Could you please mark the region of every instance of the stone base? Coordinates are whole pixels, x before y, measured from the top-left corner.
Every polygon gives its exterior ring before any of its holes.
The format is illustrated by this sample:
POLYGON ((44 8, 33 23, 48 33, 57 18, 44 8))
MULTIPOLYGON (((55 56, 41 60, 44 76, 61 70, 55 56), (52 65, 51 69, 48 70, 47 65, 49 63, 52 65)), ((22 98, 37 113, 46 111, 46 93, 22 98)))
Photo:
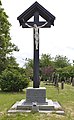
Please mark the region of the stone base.
POLYGON ((34 102, 41 103, 46 103, 46 88, 44 87, 36 88, 28 87, 26 90, 26 103, 30 103, 34 102))
POLYGON ((42 105, 33 106, 33 104, 29 103, 31 104, 26 103, 26 101, 24 99, 20 101, 15 103, 10 109, 9 111, 8 109, 8 114, 17 113, 31 112, 33 111, 34 112, 47 113, 54 113, 63 115, 64 114, 64 110, 63 112, 61 105, 57 102, 53 102, 52 100, 47 100, 48 104, 48 105, 43 104, 45 105, 40 104, 42 105), (25 104, 24 105, 24 103, 25 103, 25 104))
POLYGON ((55 112, 60 114, 64 114, 64 110, 63 112, 62 108, 58 102, 54 102, 51 100, 46 99, 46 88, 43 87, 39 88, 32 88, 30 87, 26 89, 26 100, 24 99, 15 103, 8 112, 9 113, 24 112, 32 112, 30 111, 37 112, 55 112))

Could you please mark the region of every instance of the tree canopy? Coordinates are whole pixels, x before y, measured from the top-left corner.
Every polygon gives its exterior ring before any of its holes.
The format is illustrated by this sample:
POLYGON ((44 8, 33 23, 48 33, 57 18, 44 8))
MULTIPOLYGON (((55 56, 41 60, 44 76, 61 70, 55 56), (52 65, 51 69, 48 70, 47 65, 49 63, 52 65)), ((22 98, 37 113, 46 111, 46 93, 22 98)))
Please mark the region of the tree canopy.
POLYGON ((70 64, 71 66, 70 61, 66 56, 59 55, 56 55, 55 59, 54 57, 55 67, 58 68, 63 68, 69 66, 70 64))
POLYGON ((0 73, 6 68, 8 59, 7 60, 8 56, 9 55, 14 51, 18 51, 18 47, 13 43, 11 42, 10 31, 11 24, 9 23, 7 14, 6 13, 2 7, 2 5, 1 0, 0 1, 0 73))
MULTIPOLYGON (((39 62, 39 71, 40 69, 39 75, 44 79, 50 79, 48 78, 52 76, 51 75, 55 72, 60 73, 58 74, 63 75, 63 71, 65 74, 64 75, 68 76, 68 74, 67 74, 69 71, 69 66, 71 68, 72 67, 70 62, 68 58, 66 56, 58 55, 56 55, 53 59, 50 54, 42 54, 40 59, 39 62), (67 73, 67 69, 68 67, 68 71, 67 73), (63 70, 64 68, 64 72, 63 70)), ((25 69, 27 76, 33 78, 33 60, 31 59, 27 59, 27 62, 25 64, 25 69)))

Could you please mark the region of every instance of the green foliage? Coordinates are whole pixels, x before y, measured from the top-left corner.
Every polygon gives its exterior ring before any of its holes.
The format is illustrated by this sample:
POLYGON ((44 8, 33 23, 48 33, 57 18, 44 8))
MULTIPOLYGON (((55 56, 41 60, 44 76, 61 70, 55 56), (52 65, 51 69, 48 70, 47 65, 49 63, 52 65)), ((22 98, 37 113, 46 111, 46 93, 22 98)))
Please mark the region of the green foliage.
POLYGON ((24 66, 25 66, 25 74, 27 78, 33 79, 33 60, 31 59, 26 59, 26 62, 24 66))
POLYGON ((68 62, 71 60, 67 60, 69 59, 65 56, 56 55, 55 60, 54 58, 54 63, 56 68, 62 68, 72 65, 68 62))
POLYGON ((11 25, 8 20, 8 17, 6 13, 2 7, 1 0, 0 1, 0 75, 2 71, 6 68, 7 64, 7 56, 13 52, 14 51, 18 51, 18 47, 11 43, 10 30, 11 25))
POLYGON ((14 92, 18 91, 21 91, 28 86, 29 82, 29 81, 25 76, 25 75, 20 73, 17 69, 11 68, 13 69, 8 68, 10 69, 5 69, 2 73, 2 75, 0 77, 0 86, 2 91, 16 91, 14 92))
POLYGON ((68 66, 66 67, 57 69, 57 73, 58 72, 60 76, 67 77, 72 77, 73 79, 74 75, 74 66, 68 66))
MULTIPOLYGON (((41 79, 43 80, 51 78, 54 71, 58 72, 56 73, 59 74, 60 77, 64 77, 68 78, 69 77, 73 77, 74 75, 73 74, 73 70, 69 60, 68 59, 66 56, 56 55, 56 57, 54 58, 50 57, 52 56, 48 54, 42 54, 40 59, 39 62, 39 71, 40 69, 39 74, 41 79), (72 70, 70 70, 71 68, 72 70)), ((32 59, 28 59, 25 65, 26 67, 25 72, 26 70, 26 74, 27 76, 32 78, 33 76, 33 60, 32 59)))
POLYGON ((19 65, 16 61, 16 58, 12 56, 8 57, 7 57, 6 61, 7 59, 6 63, 6 67, 9 68, 18 68, 18 64, 19 65))
POLYGON ((33 68, 33 60, 31 59, 27 59, 26 57, 26 59, 25 62, 26 60, 25 66, 26 68, 31 67, 29 68, 33 68))
POLYGON ((51 55, 47 54, 42 54, 41 56, 40 63, 40 67, 43 67, 41 68, 48 66, 52 66, 53 65, 53 61, 51 57, 51 55))

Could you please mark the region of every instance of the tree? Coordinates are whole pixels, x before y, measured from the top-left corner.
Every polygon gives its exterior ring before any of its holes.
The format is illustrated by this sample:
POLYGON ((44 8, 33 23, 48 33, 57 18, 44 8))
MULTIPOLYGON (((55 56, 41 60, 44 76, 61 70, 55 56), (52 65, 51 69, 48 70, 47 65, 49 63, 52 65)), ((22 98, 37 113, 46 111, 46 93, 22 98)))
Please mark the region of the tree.
MULTIPOLYGON (((46 71, 46 68, 48 72, 50 72, 52 70, 49 70, 53 68, 54 70, 53 64, 54 66, 54 63, 51 57, 51 55, 47 54, 42 54, 40 59, 39 62, 39 75, 42 76, 43 76, 44 71, 46 71)), ((25 67, 25 71, 27 76, 33 79, 33 60, 31 59, 26 59, 25 67)), ((51 74, 47 73, 48 74, 49 74, 48 76, 50 76, 50 75, 51 74)), ((45 78, 46 76, 46 74, 46 73, 45 74, 45 78)))
POLYGON ((14 68, 9 68, 5 69, 2 73, 2 75, 0 75, 0 87, 2 91, 6 91, 11 92, 9 91, 17 92, 21 91, 28 86, 29 82, 29 79, 26 78, 25 74, 24 74, 20 72, 19 71, 18 69, 14 68))
POLYGON ((28 78, 33 79, 33 60, 31 59, 26 59, 26 62, 24 66, 25 66, 25 74, 28 78))
POLYGON ((41 75, 43 80, 49 80, 49 77, 52 77, 52 75, 55 71, 55 69, 51 66, 45 66, 47 67, 43 67, 41 70, 41 75))
POLYGON ((70 83, 71 83, 71 82, 74 77, 74 66, 68 66, 63 68, 59 68, 58 67, 57 72, 59 74, 60 80, 62 77, 64 81, 70 83))
POLYGON ((54 62, 50 54, 42 54, 41 57, 39 65, 40 67, 40 75, 43 80, 48 79, 50 78, 48 77, 50 77, 54 70, 53 71, 54 67, 54 62), (51 73, 51 71, 52 71, 52 72, 51 73))
POLYGON ((18 65, 19 66, 20 65, 16 62, 16 58, 12 56, 8 57, 7 56, 7 60, 6 65, 7 63, 7 68, 15 68, 19 69, 18 65))
POLYGON ((56 68, 63 68, 69 66, 71 66, 70 62, 69 64, 70 60, 67 60, 69 59, 65 56, 57 55, 56 56, 54 59, 54 63, 56 68))
POLYGON ((40 63, 40 67, 43 67, 51 65, 52 67, 53 62, 51 56, 52 55, 46 54, 42 54, 41 56, 40 63))
POLYGON ((0 75, 2 71, 6 68, 7 64, 7 56, 9 55, 14 51, 18 51, 18 47, 11 43, 10 30, 11 25, 8 20, 8 17, 6 13, 2 7, 2 5, 1 0, 0 1, 0 75))
POLYGON ((25 61, 25 65, 23 65, 27 68, 29 67, 33 68, 33 60, 31 59, 27 59, 26 57, 25 61))

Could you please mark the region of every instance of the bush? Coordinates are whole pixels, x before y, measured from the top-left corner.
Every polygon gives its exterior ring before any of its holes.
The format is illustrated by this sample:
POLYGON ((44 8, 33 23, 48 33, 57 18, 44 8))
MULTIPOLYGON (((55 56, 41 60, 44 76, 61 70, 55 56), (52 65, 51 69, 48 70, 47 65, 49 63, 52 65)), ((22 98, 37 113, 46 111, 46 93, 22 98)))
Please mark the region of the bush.
POLYGON ((2 75, 0 77, 0 87, 2 91, 8 91, 8 92, 12 91, 16 92, 21 91, 28 86, 29 82, 29 81, 25 76, 25 75, 20 73, 17 69, 12 69, 8 70, 10 69, 5 69, 2 73, 2 75))

